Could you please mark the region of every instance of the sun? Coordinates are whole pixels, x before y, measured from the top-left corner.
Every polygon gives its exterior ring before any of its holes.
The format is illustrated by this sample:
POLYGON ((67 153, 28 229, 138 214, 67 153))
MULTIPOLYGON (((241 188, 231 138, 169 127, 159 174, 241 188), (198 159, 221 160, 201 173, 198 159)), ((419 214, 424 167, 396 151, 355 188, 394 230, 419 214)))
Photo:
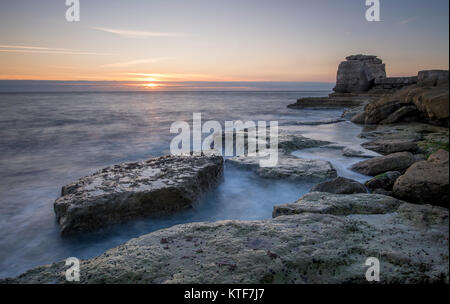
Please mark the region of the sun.
POLYGON ((145 84, 144 87, 149 88, 154 88, 159 87, 159 85, 154 83, 147 83, 149 84, 145 84))

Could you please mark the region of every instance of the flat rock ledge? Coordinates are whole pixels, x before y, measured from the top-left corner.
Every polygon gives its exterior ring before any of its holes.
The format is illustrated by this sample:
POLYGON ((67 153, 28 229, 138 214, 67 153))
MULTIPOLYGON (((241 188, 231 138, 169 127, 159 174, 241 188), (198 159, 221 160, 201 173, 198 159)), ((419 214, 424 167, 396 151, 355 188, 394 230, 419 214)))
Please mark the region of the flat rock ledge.
POLYGON ((278 164, 274 167, 261 167, 260 164, 261 157, 248 157, 242 156, 230 158, 226 160, 226 163, 239 168, 249 169, 254 171, 260 176, 264 178, 275 179, 304 180, 311 181, 323 181, 335 178, 337 177, 337 172, 333 167, 330 162, 322 160, 313 160, 303 159, 292 156, 279 155, 278 164))
POLYGON ((223 172, 223 158, 219 156, 165 156, 142 162, 126 163, 105 168, 89 176, 84 177, 73 183, 62 188, 62 196, 54 202, 55 213, 62 235, 81 231, 91 231, 104 226, 132 219, 167 214, 190 208, 197 198, 206 190, 217 183, 223 172))
MULTIPOLYGON (((80 262, 80 283, 247 283, 286 283, 290 284, 315 283, 367 283, 365 276, 368 267, 364 262, 371 256, 380 260, 380 284, 401 283, 449 283, 449 265, 448 238, 449 226, 448 209, 427 205, 414 205, 380 195, 359 194, 355 195, 331 195, 327 193, 311 193, 301 199, 304 211, 299 214, 287 215, 264 221, 224 221, 212 223, 194 223, 179 225, 148 234, 112 249, 97 257, 80 262)), ((62 262, 35 268, 16 278, 0 280, 0 283, 65 283, 65 273, 68 267, 62 262)))
POLYGON ((298 99, 296 103, 288 105, 287 107, 293 109, 318 108, 316 109, 344 108, 355 107, 359 106, 364 105, 373 99, 373 96, 363 94, 359 95, 346 95, 330 94, 329 96, 323 97, 309 97, 298 99))
POLYGON ((389 196, 374 194, 361 193, 349 195, 335 194, 331 194, 327 192, 316 192, 318 191, 306 194, 294 203, 275 206, 273 212, 273 218, 280 216, 307 213, 314 213, 340 215, 363 214, 375 214, 394 212, 404 202, 389 196))

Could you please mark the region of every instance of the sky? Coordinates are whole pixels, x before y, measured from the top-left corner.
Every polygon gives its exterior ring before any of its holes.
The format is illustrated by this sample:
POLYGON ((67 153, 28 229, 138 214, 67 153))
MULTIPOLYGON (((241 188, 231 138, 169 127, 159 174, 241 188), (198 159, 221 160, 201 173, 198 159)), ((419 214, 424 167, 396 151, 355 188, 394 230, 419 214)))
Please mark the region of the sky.
POLYGON ((388 76, 411 76, 424 69, 448 69, 449 65, 449 0, 381 0, 381 22, 368 22, 365 18, 365 0, 120 0, 80 0, 80 22, 68 22, 65 17, 67 8, 64 0, 0 0, 0 80, 56 80, 119 81, 125 85, 153 89, 184 87, 223 87, 224 82, 239 87, 246 83, 283 82, 316 82, 335 83, 337 65, 348 55, 361 53, 377 55, 385 62, 388 76))

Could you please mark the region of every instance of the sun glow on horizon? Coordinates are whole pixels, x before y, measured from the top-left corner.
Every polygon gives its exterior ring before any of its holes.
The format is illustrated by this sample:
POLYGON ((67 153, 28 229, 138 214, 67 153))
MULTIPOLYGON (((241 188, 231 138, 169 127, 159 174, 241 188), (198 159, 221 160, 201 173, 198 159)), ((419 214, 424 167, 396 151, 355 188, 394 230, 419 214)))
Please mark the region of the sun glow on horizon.
POLYGON ((143 87, 151 89, 156 88, 161 86, 161 85, 154 83, 148 83, 141 86, 145 86, 143 87))

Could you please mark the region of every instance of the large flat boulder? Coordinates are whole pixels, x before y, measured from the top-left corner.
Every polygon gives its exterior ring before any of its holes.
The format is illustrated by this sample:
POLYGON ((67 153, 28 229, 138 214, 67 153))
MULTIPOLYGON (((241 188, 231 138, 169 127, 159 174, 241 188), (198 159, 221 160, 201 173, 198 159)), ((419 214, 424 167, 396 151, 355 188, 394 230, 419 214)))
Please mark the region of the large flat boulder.
POLYGON ((449 191, 449 152, 440 149, 439 151, 431 155, 427 161, 421 161, 416 163, 409 168, 406 173, 397 179, 394 185, 393 190, 394 196, 406 201, 423 204, 427 203, 444 206, 448 207, 449 191))
POLYGON ((337 178, 317 184, 311 190, 311 192, 324 192, 338 194, 368 193, 368 191, 364 185, 354 180, 342 177, 337 177, 337 178))
POLYGON ((366 160, 359 162, 351 167, 353 171, 369 176, 374 176, 385 172, 392 171, 396 171, 403 172, 412 165, 415 161, 414 155, 409 152, 400 152, 378 157, 377 157, 366 160))
POLYGON ((79 231, 90 231, 111 224, 132 219, 171 213, 185 209, 190 208, 195 200, 206 190, 217 183, 223 171, 223 158, 219 156, 165 156, 142 162, 126 163, 105 168, 89 176, 84 177, 73 183, 62 188, 62 196, 54 202, 54 208, 61 233, 66 234, 79 231))
MULTIPOLYGON (((305 206, 315 204, 307 212, 261 221, 224 221, 212 223, 191 223, 160 230, 132 240, 97 257, 80 262, 80 283, 195 283, 199 284, 218 283, 240 284, 263 283, 285 283, 289 284, 314 283, 354 283, 367 284, 365 275, 368 268, 365 263, 369 257, 377 257, 380 263, 380 283, 449 283, 448 236, 448 210, 436 206, 408 204, 388 197, 364 194, 335 196, 334 201, 326 201, 327 193, 311 193, 305 206)), ((62 262, 35 268, 14 279, 0 280, 0 283, 65 283, 65 273, 68 267, 62 262)))

